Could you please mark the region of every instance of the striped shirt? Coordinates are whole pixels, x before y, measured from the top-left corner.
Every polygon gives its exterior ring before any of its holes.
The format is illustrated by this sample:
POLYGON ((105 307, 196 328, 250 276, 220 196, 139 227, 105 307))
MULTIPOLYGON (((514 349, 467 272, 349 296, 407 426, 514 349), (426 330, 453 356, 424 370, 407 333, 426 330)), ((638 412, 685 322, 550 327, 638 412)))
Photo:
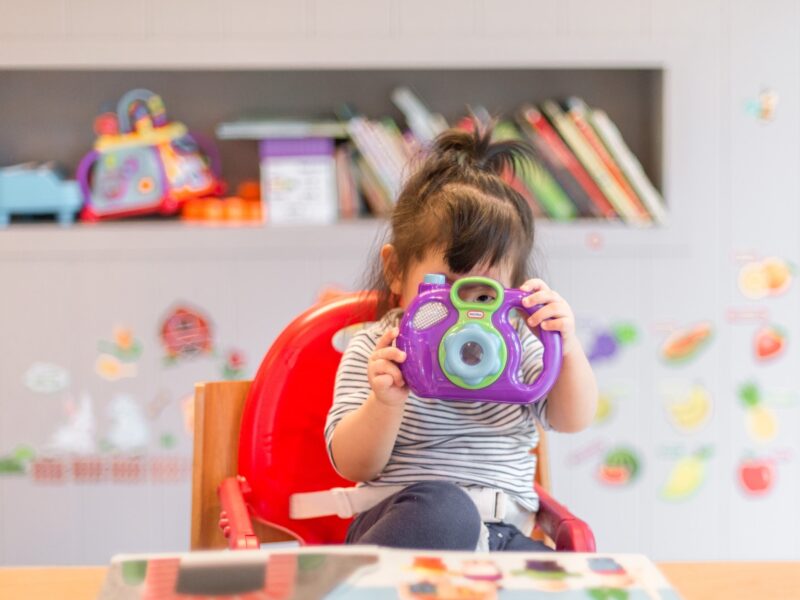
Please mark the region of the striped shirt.
MULTIPOLYGON (((527 510, 538 510, 538 497, 532 489, 537 457, 530 452, 538 444, 537 419, 546 429, 546 399, 528 405, 478 402, 453 402, 421 398, 410 392, 390 460, 378 477, 361 485, 373 486, 392 485, 407 485, 430 480, 448 480, 465 487, 487 487, 500 489, 512 496, 527 510)), ((333 404, 326 419, 325 436, 332 463, 331 444, 334 430, 343 417, 363 404, 371 391, 367 373, 368 361, 380 337, 400 319, 400 309, 389 312, 383 319, 356 333, 345 350, 337 372, 333 404)), ((530 384, 542 369, 542 345, 521 320, 518 329, 523 351, 521 363, 522 379, 530 384)))

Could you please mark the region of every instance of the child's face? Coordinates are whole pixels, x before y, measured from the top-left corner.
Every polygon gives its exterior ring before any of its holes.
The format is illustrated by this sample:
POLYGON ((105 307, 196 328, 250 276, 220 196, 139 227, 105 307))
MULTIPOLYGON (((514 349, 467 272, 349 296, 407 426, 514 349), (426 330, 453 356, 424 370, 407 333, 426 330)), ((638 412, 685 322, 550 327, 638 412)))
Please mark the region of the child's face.
MULTIPOLYGON (((405 309, 417 294, 419 284, 423 282, 424 276, 430 273, 440 273, 445 275, 448 284, 452 284, 457 280, 465 277, 478 276, 490 278, 499 282, 506 288, 511 287, 511 281, 513 270, 512 262, 508 260, 491 267, 484 265, 478 265, 467 273, 455 273, 451 272, 441 252, 431 252, 422 261, 415 261, 410 264, 404 277, 397 279, 390 283, 392 293, 400 295, 400 307, 405 309)), ((484 285, 469 285, 461 288, 460 295, 462 299, 469 302, 488 303, 494 300, 496 295, 492 288, 484 285)))

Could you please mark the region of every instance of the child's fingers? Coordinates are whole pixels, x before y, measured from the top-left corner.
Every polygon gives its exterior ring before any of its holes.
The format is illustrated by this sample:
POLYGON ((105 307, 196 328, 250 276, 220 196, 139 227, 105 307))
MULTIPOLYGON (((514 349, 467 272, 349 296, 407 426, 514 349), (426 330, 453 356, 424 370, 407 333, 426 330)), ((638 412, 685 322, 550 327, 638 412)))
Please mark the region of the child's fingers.
POLYGON ((541 323, 541 329, 549 331, 554 331, 565 332, 570 329, 569 324, 569 320, 565 318, 548 319, 541 323))
POLYGON ((389 346, 375 351, 370 360, 385 359, 398 363, 403 363, 406 358, 406 353, 398 348, 393 346, 389 346))
POLYGON ((546 290, 550 289, 548 285, 542 280, 537 278, 533 278, 528 280, 521 285, 520 289, 527 292, 534 292, 538 290, 546 290))
POLYGON ((372 362, 369 369, 373 382, 380 382, 388 388, 393 383, 399 387, 403 387, 405 384, 400 369, 391 361, 384 359, 379 359, 372 362), (387 375, 390 379, 386 379, 387 375))
POLYGON ((373 390, 378 392, 382 392, 391 388, 394 382, 394 381, 391 375, 387 373, 376 375, 376 376, 372 378, 372 386, 373 390))
POLYGON ((566 313, 563 306, 559 303, 555 303, 551 304, 547 304, 535 312, 527 321, 529 327, 534 327, 543 323, 546 319, 565 317, 566 313))
POLYGON ((399 328, 393 327, 385 332, 377 341, 375 349, 377 350, 391 346, 392 343, 399 333, 399 328))
POLYGON ((523 298, 522 303, 524 307, 531 307, 542 303, 542 305, 551 303, 560 299, 560 296, 554 291, 550 289, 545 290, 541 290, 523 298))

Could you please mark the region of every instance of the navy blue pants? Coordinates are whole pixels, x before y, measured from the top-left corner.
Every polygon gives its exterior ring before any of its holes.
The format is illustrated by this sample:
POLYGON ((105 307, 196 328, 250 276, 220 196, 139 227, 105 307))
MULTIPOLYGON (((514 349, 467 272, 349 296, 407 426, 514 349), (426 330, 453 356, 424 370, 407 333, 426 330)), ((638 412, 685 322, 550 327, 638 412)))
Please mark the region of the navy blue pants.
MULTIPOLYGON (((349 528, 345 543, 378 545, 390 547, 435 550, 475 550, 479 539, 481 524, 480 516, 476 507, 468 495, 455 484, 444 481, 429 481, 412 485, 384 500, 372 508, 358 515, 349 528)), ((527 537, 514 526, 501 523, 488 523, 490 551, 550 551, 548 547, 527 537)))

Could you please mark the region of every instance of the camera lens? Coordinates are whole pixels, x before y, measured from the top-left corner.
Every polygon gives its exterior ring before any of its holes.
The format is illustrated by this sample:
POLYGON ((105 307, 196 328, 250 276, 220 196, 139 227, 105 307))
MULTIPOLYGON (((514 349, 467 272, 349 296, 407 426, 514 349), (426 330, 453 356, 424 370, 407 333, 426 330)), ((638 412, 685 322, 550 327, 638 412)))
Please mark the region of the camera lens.
POLYGON ((483 348, 477 342, 469 341, 462 345, 460 352, 461 358, 464 363, 471 366, 475 365, 481 362, 483 355, 483 348))

